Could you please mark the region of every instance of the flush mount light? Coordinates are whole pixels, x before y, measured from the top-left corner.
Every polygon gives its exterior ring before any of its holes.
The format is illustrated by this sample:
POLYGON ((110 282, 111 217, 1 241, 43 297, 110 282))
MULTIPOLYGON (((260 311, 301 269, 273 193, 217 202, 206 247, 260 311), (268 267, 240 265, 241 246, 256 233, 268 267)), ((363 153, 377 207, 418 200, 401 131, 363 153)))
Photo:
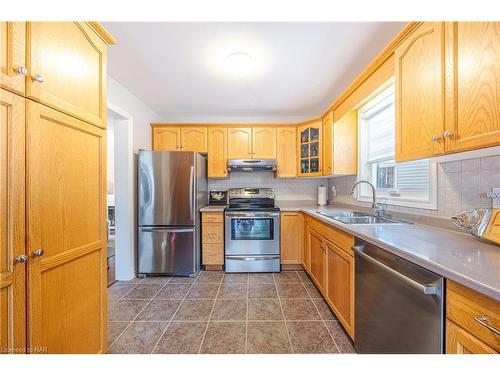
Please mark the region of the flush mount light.
POLYGON ((254 66, 254 61, 252 57, 248 54, 244 52, 237 52, 229 54, 226 58, 225 61, 226 68, 229 73, 235 76, 244 76, 249 74, 253 70, 254 66))

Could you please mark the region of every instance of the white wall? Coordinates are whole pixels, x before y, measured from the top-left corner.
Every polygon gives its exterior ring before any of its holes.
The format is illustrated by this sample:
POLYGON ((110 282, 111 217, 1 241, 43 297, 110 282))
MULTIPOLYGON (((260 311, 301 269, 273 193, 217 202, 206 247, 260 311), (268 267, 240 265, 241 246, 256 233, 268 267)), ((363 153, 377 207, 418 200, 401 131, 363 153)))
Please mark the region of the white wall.
POLYGON ((159 115, 155 112, 143 102, 109 75, 107 77, 107 98, 108 102, 122 109, 131 115, 133 119, 133 148, 135 153, 140 149, 151 149, 151 134, 150 123, 159 121, 159 115))

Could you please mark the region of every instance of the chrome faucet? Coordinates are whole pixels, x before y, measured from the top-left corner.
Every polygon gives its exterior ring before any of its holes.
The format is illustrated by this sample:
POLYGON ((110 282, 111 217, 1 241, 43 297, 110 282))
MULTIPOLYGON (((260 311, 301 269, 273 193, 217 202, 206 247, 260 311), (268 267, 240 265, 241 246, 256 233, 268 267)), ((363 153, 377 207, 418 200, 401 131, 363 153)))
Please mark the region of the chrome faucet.
POLYGON ((366 180, 358 180, 353 186, 350 194, 353 198, 354 196, 356 186, 362 183, 366 183, 367 184, 371 187, 372 191, 372 211, 373 215, 378 216, 384 216, 385 212, 384 208, 379 204, 376 201, 376 190, 373 184, 370 182, 366 180))

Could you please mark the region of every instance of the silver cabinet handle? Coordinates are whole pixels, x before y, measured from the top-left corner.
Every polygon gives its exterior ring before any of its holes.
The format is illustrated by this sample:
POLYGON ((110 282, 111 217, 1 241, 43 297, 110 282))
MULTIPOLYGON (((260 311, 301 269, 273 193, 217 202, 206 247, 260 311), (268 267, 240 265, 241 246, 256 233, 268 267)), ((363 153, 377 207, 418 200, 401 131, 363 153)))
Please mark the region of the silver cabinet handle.
POLYGON ((364 246, 353 246, 352 250, 356 252, 356 254, 375 265, 383 269, 392 275, 396 277, 402 281, 418 290, 427 295, 435 295, 439 294, 439 287, 424 285, 410 278, 405 275, 394 270, 388 266, 381 262, 371 257, 363 252, 364 246))
POLYGON ((488 318, 485 316, 478 316, 474 318, 478 323, 486 328, 497 335, 500 335, 500 331, 494 327, 488 324, 488 318))
POLYGON ((431 139, 432 139, 433 142, 438 142, 440 138, 436 135, 433 135, 431 139))
POLYGON ((32 79, 32 80, 37 82, 39 83, 43 83, 44 81, 43 77, 40 75, 37 74, 33 76, 32 79))
POLYGON ((23 254, 24 255, 20 255, 15 258, 16 263, 25 263, 28 259, 28 257, 27 256, 23 254))
POLYGON ((225 258, 229 259, 238 260, 249 261, 268 260, 272 260, 279 259, 279 256, 259 256, 255 257, 237 256, 228 256, 225 258))
POLYGON ((40 257, 44 255, 44 249, 40 248, 41 249, 38 249, 34 251, 33 250, 33 254, 32 252, 33 257, 40 257))
POLYGON ((28 72, 27 69, 23 66, 19 66, 13 70, 20 75, 25 76, 29 73, 28 72))
POLYGON ((453 132, 446 131, 443 133, 443 137, 446 138, 451 138, 453 136, 453 132))

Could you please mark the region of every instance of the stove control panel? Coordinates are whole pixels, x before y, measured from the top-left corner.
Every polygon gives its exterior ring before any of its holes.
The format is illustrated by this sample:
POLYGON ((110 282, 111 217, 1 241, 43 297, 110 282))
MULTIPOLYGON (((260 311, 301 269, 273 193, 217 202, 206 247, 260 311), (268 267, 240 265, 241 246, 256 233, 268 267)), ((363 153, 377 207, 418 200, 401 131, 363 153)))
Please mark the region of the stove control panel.
POLYGON ((229 199, 238 198, 267 198, 274 199, 275 197, 274 193, 274 189, 270 188, 231 188, 228 192, 229 199))

